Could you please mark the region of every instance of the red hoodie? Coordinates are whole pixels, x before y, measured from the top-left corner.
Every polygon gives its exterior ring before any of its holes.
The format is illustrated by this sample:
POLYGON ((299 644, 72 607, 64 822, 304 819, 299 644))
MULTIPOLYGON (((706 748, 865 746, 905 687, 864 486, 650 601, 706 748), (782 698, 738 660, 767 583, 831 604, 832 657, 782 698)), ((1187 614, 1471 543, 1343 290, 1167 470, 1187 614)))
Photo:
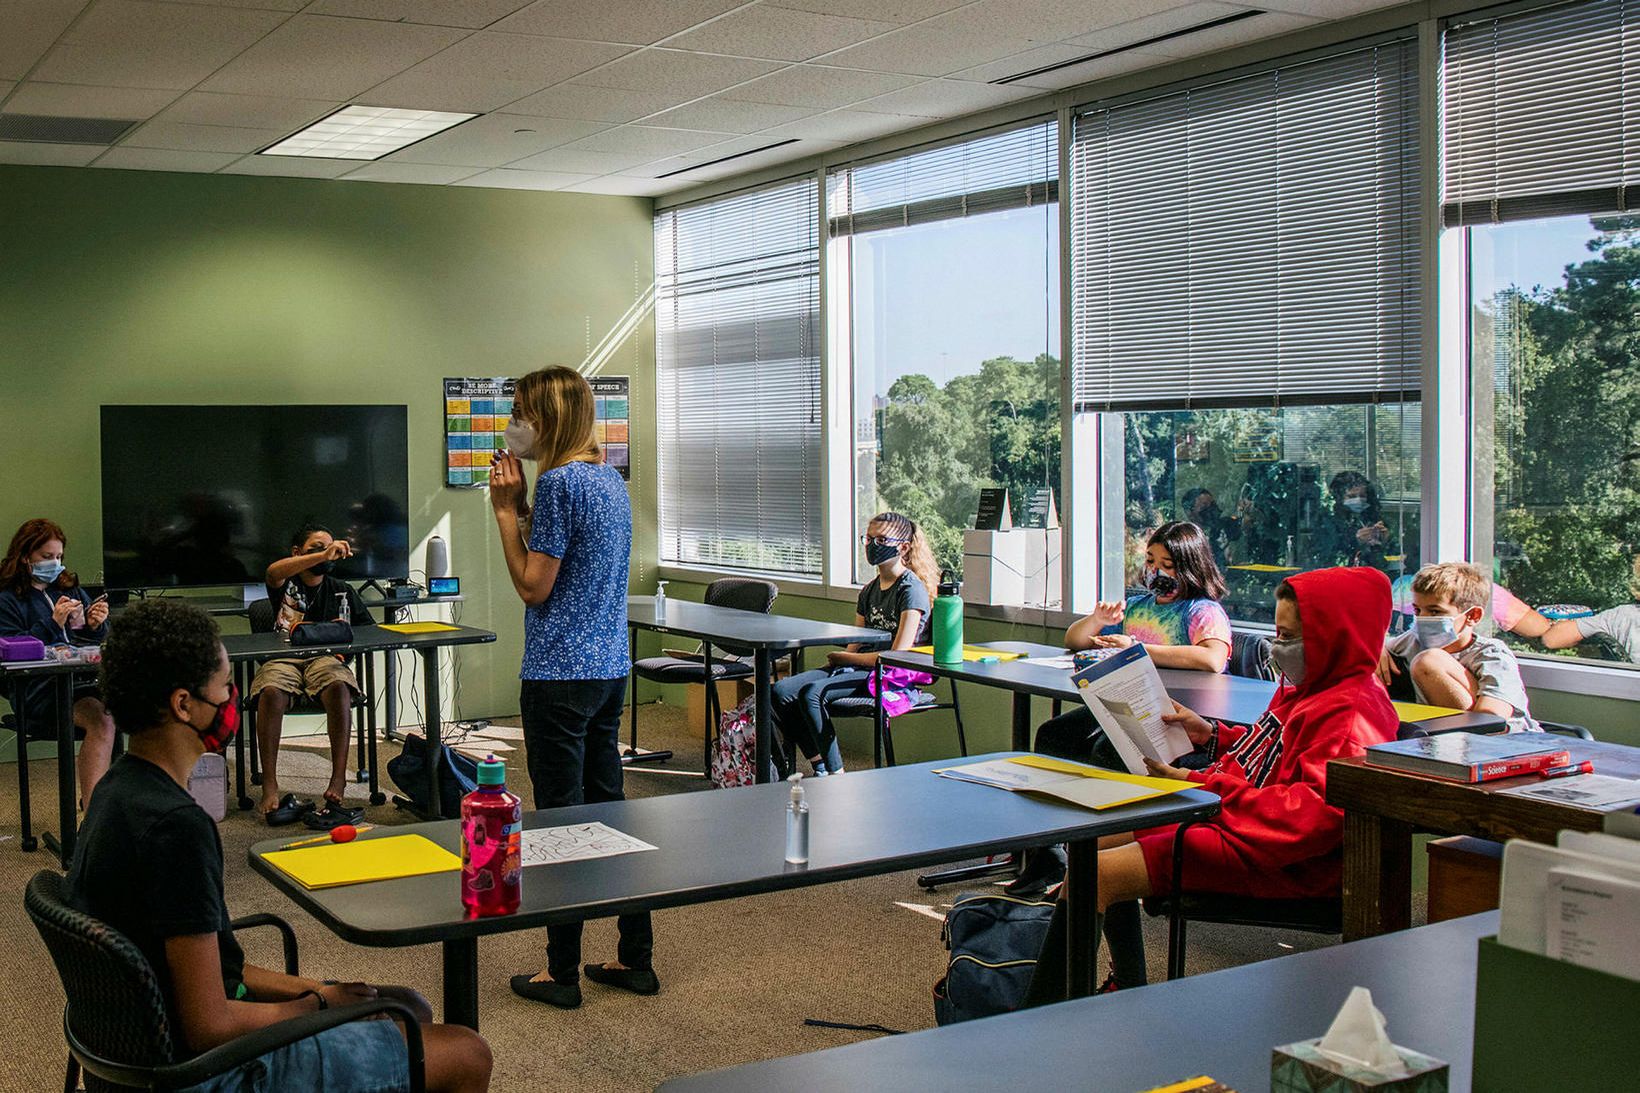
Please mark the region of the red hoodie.
MULTIPOLYGON (((1341 886, 1342 811, 1325 802, 1326 765, 1330 759, 1360 755, 1367 746, 1395 739, 1400 721, 1374 671, 1392 610, 1390 583, 1382 571, 1366 568, 1333 568, 1291 576, 1302 624, 1304 683, 1280 687, 1263 717, 1252 728, 1217 725, 1217 762, 1189 776, 1222 798, 1221 813, 1213 820, 1188 829, 1183 883, 1187 890, 1242 894, 1268 898, 1300 898, 1338 894, 1341 886)), ((1154 893, 1171 890, 1175 827, 1145 832, 1139 839, 1154 893)))

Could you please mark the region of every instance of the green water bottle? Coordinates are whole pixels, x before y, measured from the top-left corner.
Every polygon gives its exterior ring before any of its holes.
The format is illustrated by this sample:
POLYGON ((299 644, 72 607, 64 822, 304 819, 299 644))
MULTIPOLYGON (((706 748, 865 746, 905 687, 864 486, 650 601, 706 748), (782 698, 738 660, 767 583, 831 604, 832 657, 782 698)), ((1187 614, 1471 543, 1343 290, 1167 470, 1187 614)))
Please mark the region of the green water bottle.
POLYGON ((963 602, 960 597, 958 585, 948 572, 942 575, 942 581, 938 587, 938 593, 932 605, 933 659, 938 664, 960 664, 963 659, 963 602))

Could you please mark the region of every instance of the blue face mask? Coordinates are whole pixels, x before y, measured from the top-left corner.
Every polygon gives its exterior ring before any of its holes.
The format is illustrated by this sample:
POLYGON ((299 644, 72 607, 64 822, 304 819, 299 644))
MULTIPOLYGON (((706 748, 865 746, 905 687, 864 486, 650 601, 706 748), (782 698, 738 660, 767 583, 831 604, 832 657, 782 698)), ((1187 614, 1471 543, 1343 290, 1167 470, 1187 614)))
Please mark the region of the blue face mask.
POLYGON ((1365 512, 1368 508, 1370 503, 1368 499, 1364 497, 1352 497, 1343 499, 1342 504, 1344 508, 1353 513, 1360 514, 1365 512))
POLYGON ((1413 620, 1415 637, 1418 645, 1423 649, 1442 648, 1453 643, 1458 637, 1456 621, 1452 616, 1418 616, 1413 620))
POLYGON ((65 567, 61 561, 52 559, 31 563, 31 574, 33 578, 48 585, 54 582, 60 574, 64 571, 65 567))

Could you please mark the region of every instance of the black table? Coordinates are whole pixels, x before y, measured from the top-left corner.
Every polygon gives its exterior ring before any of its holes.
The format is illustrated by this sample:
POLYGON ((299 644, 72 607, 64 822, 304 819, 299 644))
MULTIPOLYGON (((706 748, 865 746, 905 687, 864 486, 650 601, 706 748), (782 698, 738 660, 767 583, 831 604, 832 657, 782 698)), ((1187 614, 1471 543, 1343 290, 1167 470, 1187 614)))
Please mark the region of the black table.
POLYGON ((667 598, 664 617, 656 612, 654 596, 629 596, 628 601, 628 626, 631 631, 632 655, 636 661, 637 631, 644 630, 696 639, 709 644, 752 648, 754 663, 756 745, 754 759, 756 781, 767 782, 772 733, 770 702, 774 657, 816 646, 844 646, 855 643, 887 645, 893 636, 879 630, 794 617, 739 610, 667 598))
MULTIPOLYGON (((247 694, 255 666, 261 662, 287 656, 326 653, 363 657, 367 664, 370 654, 381 652, 391 654, 403 649, 421 653, 424 661, 425 736, 427 744, 427 776, 433 815, 438 817, 441 802, 438 778, 441 759, 440 739, 442 725, 437 657, 441 648, 495 642, 494 632, 463 626, 424 633, 399 633, 376 625, 354 626, 352 642, 338 644, 294 647, 277 633, 223 635, 222 640, 240 683, 241 694, 247 694)), ((245 792, 245 742, 243 733, 236 740, 236 769, 241 809, 251 807, 245 792)), ((373 728, 366 734, 372 803, 382 803, 376 782, 375 735, 373 728)), ((393 677, 390 670, 388 677, 390 687, 393 677)))
MULTIPOLYGON (((1019 847, 1069 842, 1068 983, 1072 997, 1089 995, 1094 984, 1097 837, 1215 815, 1219 798, 1199 788, 1099 812, 933 775, 935 763, 850 773, 806 783, 811 812, 810 862, 797 866, 784 862, 786 785, 747 786, 732 792, 690 793, 525 813, 526 829, 598 821, 658 847, 653 851, 525 869, 521 910, 509 916, 468 919, 459 898, 459 876, 451 873, 308 891, 262 859, 291 840, 271 839, 249 848, 251 866, 345 941, 368 946, 402 946, 437 942, 443 946, 444 1020, 477 1027, 479 936, 626 913, 695 904, 877 875, 1019 847)), ((415 832, 458 852, 458 823, 443 822, 371 831, 366 838, 415 832)))
POLYGON ((1470 1090, 1478 939, 1497 932, 1497 912, 1489 912, 1408 931, 1135 989, 902 1036, 895 1036, 668 1081, 660 1087, 668 1093, 759 1093, 921 1089, 990 1091, 1001 1087, 1135 1092, 1205 1074, 1241 1091, 1269 1089, 1272 1048, 1323 1035, 1353 985, 1368 987, 1395 1043, 1449 1062, 1451 1093, 1470 1090))
MULTIPOLYGON (((75 678, 98 673, 100 664, 49 659, 35 662, 0 662, 0 676, 8 690, 32 679, 49 679, 53 684, 57 705, 59 827, 63 834, 61 840, 51 832, 43 832, 39 840, 66 866, 72 853, 77 823, 77 798, 74 753, 73 695, 75 678)), ((21 835, 20 846, 26 852, 37 850, 38 842, 33 834, 28 769, 28 747, 26 714, 20 702, 14 709, 17 727, 16 740, 21 835)))

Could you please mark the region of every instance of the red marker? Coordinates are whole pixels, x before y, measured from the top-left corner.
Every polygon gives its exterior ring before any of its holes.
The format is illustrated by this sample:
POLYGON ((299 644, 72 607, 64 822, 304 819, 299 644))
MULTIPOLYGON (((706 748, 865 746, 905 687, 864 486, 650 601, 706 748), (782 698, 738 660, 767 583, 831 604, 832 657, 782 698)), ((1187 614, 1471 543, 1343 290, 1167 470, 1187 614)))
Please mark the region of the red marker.
POLYGON ((1538 777, 1546 779, 1594 773, 1594 766, 1592 762, 1586 760, 1579 763, 1565 766, 1544 769, 1538 772, 1538 777))

